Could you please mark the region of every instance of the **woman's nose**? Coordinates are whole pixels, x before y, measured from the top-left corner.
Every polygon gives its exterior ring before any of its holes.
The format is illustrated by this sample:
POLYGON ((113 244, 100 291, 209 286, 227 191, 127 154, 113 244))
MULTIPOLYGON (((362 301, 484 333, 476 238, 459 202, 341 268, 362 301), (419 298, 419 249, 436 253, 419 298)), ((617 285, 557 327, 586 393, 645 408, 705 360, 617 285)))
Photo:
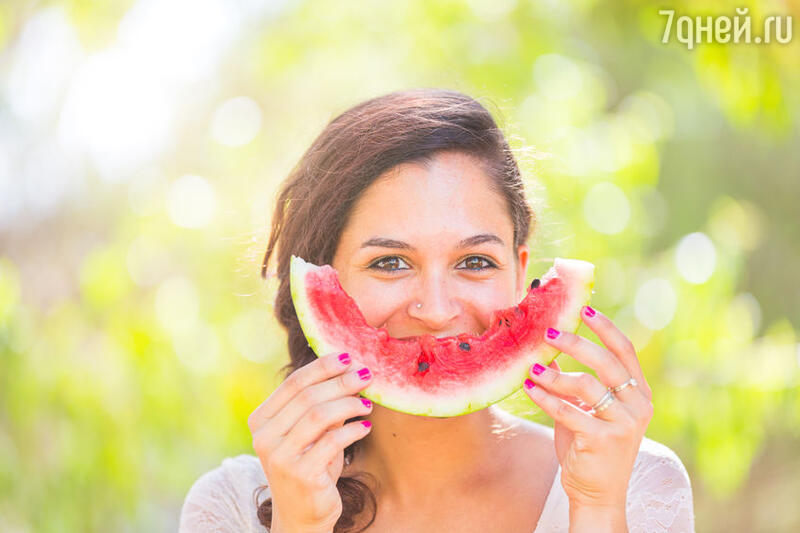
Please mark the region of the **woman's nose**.
POLYGON ((449 323, 458 316, 460 307, 451 288, 444 276, 429 276, 420 285, 419 289, 411 294, 409 315, 421 321, 432 330, 440 330, 446 328, 449 323))

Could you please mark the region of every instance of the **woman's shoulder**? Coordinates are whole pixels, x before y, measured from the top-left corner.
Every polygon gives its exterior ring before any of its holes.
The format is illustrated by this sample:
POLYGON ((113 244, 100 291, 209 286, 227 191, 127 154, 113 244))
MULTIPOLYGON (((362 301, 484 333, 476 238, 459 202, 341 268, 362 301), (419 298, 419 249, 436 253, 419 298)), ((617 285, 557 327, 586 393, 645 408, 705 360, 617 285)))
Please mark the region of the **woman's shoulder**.
MULTIPOLYGON (((657 441, 643 436, 634 465, 634 474, 643 474, 653 469, 674 470, 683 474, 688 484, 688 477, 684 466, 677 454, 669 447, 657 441)), ((541 445, 548 447, 554 446, 554 428, 501 410, 495 410, 496 416, 507 423, 513 423, 515 427, 521 430, 521 434, 538 439, 541 445)))
MULTIPOLYGON (((243 454, 224 458, 218 466, 202 474, 189 489, 182 508, 179 528, 180 532, 231 531, 256 531, 259 527, 263 528, 258 521, 255 494, 257 488, 268 485, 259 460, 255 455, 243 454)), ((259 502, 270 494, 267 486, 259 498, 259 502)))
POLYGON ((204 491, 215 491, 219 493, 226 492, 232 495, 255 486, 267 485, 267 481, 259 460, 257 456, 246 454, 238 455, 224 458, 218 466, 202 474, 193 485, 189 493, 204 491))
POLYGON ((251 454, 241 454, 235 456, 224 458, 217 469, 223 472, 228 476, 232 475, 238 477, 243 476, 252 481, 256 481, 260 484, 266 484, 267 481, 262 468, 259 458, 251 454))
MULTIPOLYGON (((677 454, 669 447, 657 441, 643 436, 634 465, 634 474, 638 473, 642 474, 649 470, 661 468, 666 469, 672 469, 682 472, 688 483, 688 476, 683 464, 677 454)), ((523 433, 540 441, 550 447, 554 442, 554 428, 505 412, 499 412, 499 415, 507 420, 513 420, 518 428, 522 429, 523 433)))
POLYGON ((676 531, 694 532, 693 498, 691 484, 687 471, 679 457, 670 447, 644 436, 640 446, 629 483, 626 513, 630 524, 634 525, 630 531, 676 531))
MULTIPOLYGON (((656 531, 661 532, 694 532, 694 520, 692 491, 688 473, 676 452, 662 443, 644 436, 640 443, 628 486, 626 515, 631 533, 656 531)), ((555 477, 540 520, 543 530, 559 530, 560 524, 568 524, 568 501, 560 482, 561 466, 558 464, 555 477)), ((552 448, 554 444, 554 428, 516 416, 518 426, 537 446, 552 448)))
POLYGON ((688 474, 679 456, 668 446, 650 438, 644 437, 641 442, 634 466, 632 481, 636 478, 642 478, 655 471, 664 474, 668 474, 679 482, 688 486, 690 484, 688 474))

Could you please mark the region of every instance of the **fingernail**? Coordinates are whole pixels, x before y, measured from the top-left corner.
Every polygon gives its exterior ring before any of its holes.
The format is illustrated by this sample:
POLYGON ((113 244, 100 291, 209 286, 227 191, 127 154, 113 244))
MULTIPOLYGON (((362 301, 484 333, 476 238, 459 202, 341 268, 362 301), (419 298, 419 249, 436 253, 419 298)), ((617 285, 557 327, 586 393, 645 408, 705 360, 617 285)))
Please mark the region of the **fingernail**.
POLYGON ((366 420, 362 420, 361 423, 365 428, 370 428, 372 424, 371 423, 371 422, 366 420))
POLYGON ((533 373, 537 375, 540 375, 545 369, 546 368, 538 363, 536 363, 532 368, 533 373))
POLYGON ((524 383, 524 386, 528 389, 532 389, 535 385, 533 381, 528 378, 527 378, 524 383))
POLYGON ((553 328, 548 328, 547 331, 547 337, 551 339, 555 339, 556 338, 560 335, 559 331, 553 328))
POLYGON ((371 376, 371 375, 370 371, 366 368, 361 368, 357 373, 362 380, 368 380, 371 376))
POLYGON ((348 353, 343 353, 338 356, 338 358, 342 364, 346 365, 350 363, 352 361, 351 360, 348 353))
POLYGON ((372 404, 371 401, 365 398, 361 398, 361 402, 367 407, 371 407, 372 404))
POLYGON ((591 317, 595 316, 596 312, 593 308, 587 305, 588 306, 585 306, 584 312, 587 317, 591 317))

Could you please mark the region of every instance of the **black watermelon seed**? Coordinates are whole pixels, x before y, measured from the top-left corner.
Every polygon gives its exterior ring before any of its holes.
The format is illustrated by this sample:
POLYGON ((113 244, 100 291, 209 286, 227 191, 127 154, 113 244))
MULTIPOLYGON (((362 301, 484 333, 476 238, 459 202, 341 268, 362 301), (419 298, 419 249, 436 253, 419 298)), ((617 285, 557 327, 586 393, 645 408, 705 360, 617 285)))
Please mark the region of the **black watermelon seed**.
POLYGON ((423 372, 429 369, 429 364, 427 361, 423 361, 418 363, 418 371, 423 372))
POLYGON ((463 342, 459 343, 459 348, 465 351, 469 351, 471 349, 470 345, 466 342, 463 342))
POLYGON ((506 326, 508 327, 512 326, 511 325, 508 319, 506 318, 502 319, 504 320, 506 326))
POLYGON ((537 288, 540 284, 540 280, 538 278, 534 278, 530 286, 531 289, 533 289, 537 288))

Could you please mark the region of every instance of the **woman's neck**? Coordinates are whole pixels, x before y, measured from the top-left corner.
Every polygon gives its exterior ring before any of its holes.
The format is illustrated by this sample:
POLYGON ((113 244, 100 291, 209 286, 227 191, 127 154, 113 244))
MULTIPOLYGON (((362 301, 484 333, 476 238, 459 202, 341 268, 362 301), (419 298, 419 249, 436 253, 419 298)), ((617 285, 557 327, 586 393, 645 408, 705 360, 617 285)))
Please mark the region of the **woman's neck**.
POLYGON ((475 491, 475 487, 485 487, 509 462, 507 453, 515 425, 514 418, 494 407, 451 418, 434 418, 404 414, 375 405, 369 418, 374 425, 370 434, 364 438, 353 462, 348 469, 354 472, 365 471, 373 475, 377 482, 375 492, 382 505, 403 507, 429 499, 440 502, 443 495, 461 496, 475 491))

